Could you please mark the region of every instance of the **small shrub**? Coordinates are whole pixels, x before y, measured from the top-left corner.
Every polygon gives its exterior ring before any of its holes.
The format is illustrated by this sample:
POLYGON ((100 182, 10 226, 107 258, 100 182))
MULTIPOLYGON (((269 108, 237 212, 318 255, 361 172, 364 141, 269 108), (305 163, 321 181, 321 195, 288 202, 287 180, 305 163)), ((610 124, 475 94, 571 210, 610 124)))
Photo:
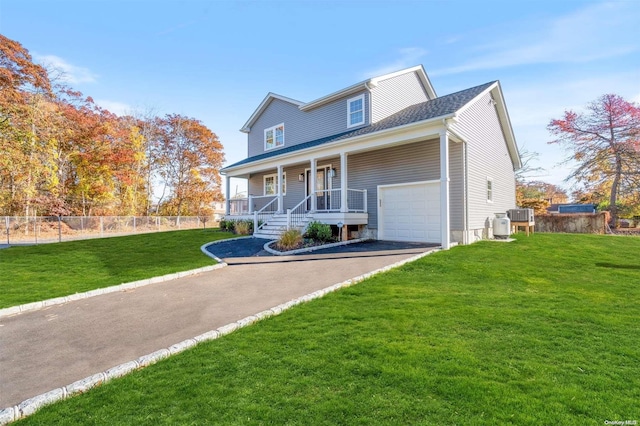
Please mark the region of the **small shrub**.
POLYGON ((328 241, 332 239, 332 233, 330 225, 314 221, 310 223, 307 229, 305 236, 308 238, 324 242, 328 241))
POLYGON ((292 250, 301 246, 303 239, 301 232, 297 229, 291 229, 286 231, 281 235, 276 244, 278 249, 284 251, 292 250))
POLYGON ((221 219, 219 222, 219 229, 222 231, 226 231, 227 229, 227 225, 228 221, 221 219))
POLYGON ((239 235, 248 235, 251 233, 251 229, 252 227, 248 221, 239 221, 234 224, 235 226, 235 233, 239 235))

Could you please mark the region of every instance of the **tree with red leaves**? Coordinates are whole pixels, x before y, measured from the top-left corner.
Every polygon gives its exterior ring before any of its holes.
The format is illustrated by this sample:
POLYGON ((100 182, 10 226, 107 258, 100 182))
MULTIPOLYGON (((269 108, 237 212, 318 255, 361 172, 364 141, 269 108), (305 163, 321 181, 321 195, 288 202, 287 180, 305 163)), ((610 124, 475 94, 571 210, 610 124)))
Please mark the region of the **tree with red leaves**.
POLYGON ((587 105, 586 112, 565 111, 563 119, 552 119, 547 128, 557 138, 550 142, 562 145, 571 153, 566 161, 575 161, 577 166, 567 179, 573 178, 587 189, 609 187, 609 208, 611 215, 611 223, 615 226, 618 216, 618 203, 620 196, 637 192, 640 188, 640 107, 636 103, 630 102, 615 94, 606 94, 587 105))

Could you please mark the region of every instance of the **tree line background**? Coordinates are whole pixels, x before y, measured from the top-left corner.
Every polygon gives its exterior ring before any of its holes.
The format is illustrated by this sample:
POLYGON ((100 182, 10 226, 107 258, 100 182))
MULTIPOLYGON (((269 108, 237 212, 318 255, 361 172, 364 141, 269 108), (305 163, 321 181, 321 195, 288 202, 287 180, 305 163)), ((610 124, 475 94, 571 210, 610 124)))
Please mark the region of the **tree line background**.
MULTIPOLYGON (((640 216, 640 106, 615 94, 605 94, 588 104, 582 112, 566 110, 562 118, 551 120, 547 128, 554 139, 547 143, 561 145, 567 153, 565 163, 572 163, 573 169, 566 181, 573 180, 573 191, 570 195, 574 202, 595 204, 600 211, 609 211, 613 228, 617 225, 617 219, 621 217, 628 218, 640 216)), ((517 201, 519 206, 535 208, 536 213, 543 213, 551 203, 566 203, 569 197, 563 189, 554 185, 530 178, 542 169, 531 166, 531 161, 537 157, 537 153, 521 150, 523 166, 517 173, 517 201)))
POLYGON ((161 117, 150 114, 137 114, 118 116, 95 104, 93 100, 65 84, 57 71, 34 63, 28 51, 19 43, 0 35, 0 215, 83 215, 208 215, 212 213, 211 203, 223 200, 219 172, 224 159, 223 147, 216 135, 198 120, 176 114, 168 114, 161 117))

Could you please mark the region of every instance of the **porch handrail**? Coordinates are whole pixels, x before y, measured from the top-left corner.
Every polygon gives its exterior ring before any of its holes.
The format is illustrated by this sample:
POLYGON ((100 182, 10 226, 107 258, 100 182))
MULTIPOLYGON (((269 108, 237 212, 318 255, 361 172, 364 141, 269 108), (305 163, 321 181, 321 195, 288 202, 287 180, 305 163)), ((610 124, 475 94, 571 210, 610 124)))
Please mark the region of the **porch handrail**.
POLYGON ((306 218, 308 216, 308 212, 306 208, 307 201, 311 199, 311 197, 316 195, 316 193, 312 192, 293 208, 291 209, 287 209, 287 230, 299 227, 306 218))
POLYGON ((259 210, 254 212, 254 233, 260 230, 267 222, 267 220, 274 216, 275 212, 274 210, 265 211, 275 202, 279 199, 276 197, 268 203, 259 210), (262 222, 260 225, 260 220, 262 222))
POLYGON ((330 212, 331 211, 341 211, 341 194, 342 190, 339 188, 335 188, 333 189, 318 190, 314 193, 320 198, 324 194, 328 195, 328 205, 325 205, 325 208, 317 208, 317 210, 330 212))
POLYGON ((367 204, 367 190, 365 189, 361 190, 357 189, 351 189, 347 188, 347 211, 352 212, 362 212, 367 213, 368 209, 367 204), (358 202, 360 199, 361 196, 361 208, 359 208, 358 202))

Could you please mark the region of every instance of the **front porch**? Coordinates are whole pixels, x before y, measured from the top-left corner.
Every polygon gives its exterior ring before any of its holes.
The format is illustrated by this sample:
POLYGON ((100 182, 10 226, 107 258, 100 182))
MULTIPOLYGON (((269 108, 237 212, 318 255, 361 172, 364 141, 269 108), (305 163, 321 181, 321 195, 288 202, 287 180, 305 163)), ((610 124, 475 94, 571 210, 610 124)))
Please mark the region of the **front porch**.
POLYGON ((228 200, 228 214, 224 217, 229 220, 249 220, 254 222, 254 236, 261 238, 276 239, 285 230, 297 228, 303 231, 309 223, 316 221, 341 228, 341 234, 345 240, 349 238, 348 228, 353 225, 364 226, 368 223, 367 200, 367 190, 346 189, 344 199, 342 189, 330 189, 312 192, 294 206, 283 211, 278 210, 279 199, 282 206, 283 194, 263 196, 256 196, 250 195, 245 198, 237 198, 228 200))

